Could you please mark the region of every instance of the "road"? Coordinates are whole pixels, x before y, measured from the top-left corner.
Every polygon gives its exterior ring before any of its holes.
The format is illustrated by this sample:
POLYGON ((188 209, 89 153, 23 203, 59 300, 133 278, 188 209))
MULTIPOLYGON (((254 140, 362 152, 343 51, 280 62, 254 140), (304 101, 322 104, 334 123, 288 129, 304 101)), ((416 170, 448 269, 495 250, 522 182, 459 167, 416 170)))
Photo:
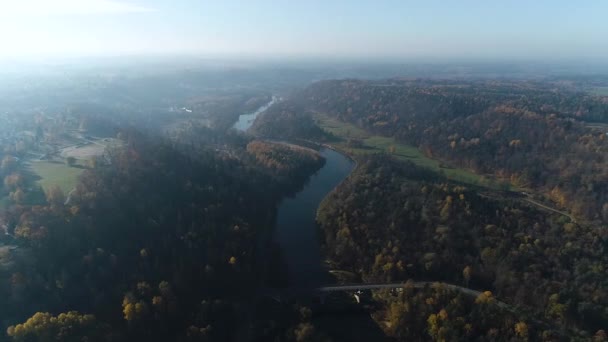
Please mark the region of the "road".
MULTIPOLYGON (((288 298, 307 296, 311 297, 320 296, 334 292, 353 292, 365 290, 400 289, 410 286, 416 289, 430 288, 434 286, 441 286, 449 290, 462 293, 468 296, 477 298, 483 292, 461 286, 442 282, 416 281, 418 282, 400 283, 387 283, 365 284, 355 284, 333 285, 323 286, 316 288, 285 289, 277 291, 272 291, 272 293, 265 293, 265 295, 273 298, 278 301, 282 301, 288 298)), ((493 303, 500 308, 510 312, 519 316, 523 313, 517 307, 501 301, 494 298, 493 303)), ((548 326, 545 322, 539 320, 531 317, 527 318, 542 326, 548 326)))
MULTIPOLYGON (((455 291, 477 298, 483 292, 452 284, 440 282, 436 282, 418 281, 419 282, 401 283, 390 283, 368 284, 358 284, 336 285, 323 286, 313 290, 313 292, 320 293, 342 292, 340 291, 353 292, 363 290, 396 289, 404 288, 406 286, 410 286, 417 289, 422 289, 433 286, 442 286, 450 290, 455 291)), ((523 314, 530 321, 538 325, 547 329, 554 329, 555 327, 543 321, 522 312, 517 307, 498 300, 495 297, 493 303, 500 308, 510 312, 519 317, 523 314)), ((557 331, 561 336, 562 332, 557 331)))
MULTIPOLYGON (((418 282, 402 283, 387 283, 365 284, 328 285, 315 288, 284 289, 270 294, 266 292, 266 295, 272 296, 277 295, 280 297, 285 296, 289 297, 294 296, 311 295, 335 292, 352 292, 364 290, 397 289, 403 288, 409 285, 416 289, 420 289, 440 285, 450 290, 460 292, 469 296, 475 297, 479 296, 483 292, 452 284, 441 282, 417 281, 418 282)), ((515 309, 510 305, 501 301, 495 300, 495 302, 499 307, 511 310, 515 309)))
MULTIPOLYGON (((572 222, 576 223, 576 219, 570 214, 564 211, 561 211, 552 207, 546 205, 533 199, 530 194, 526 193, 516 192, 509 192, 507 197, 518 199, 526 202, 532 205, 551 212, 556 213, 569 218, 572 222)), ((479 192, 478 195, 482 197, 491 199, 496 200, 501 200, 501 197, 493 195, 486 193, 479 192)))
MULTIPOLYGON (((374 290, 383 289, 398 289, 406 287, 406 283, 382 283, 380 284, 357 284, 339 285, 323 286, 314 290, 317 292, 326 293, 346 291, 374 290)), ((468 288, 447 283, 437 282, 412 282, 410 283, 413 288, 420 289, 433 286, 434 285, 439 285, 451 290, 460 292, 470 296, 476 297, 483 293, 482 292, 468 288)), ((510 308, 511 306, 503 302, 497 301, 495 302, 499 307, 510 308)))
POLYGON ((524 202, 525 201, 536 206, 555 213, 568 217, 572 222, 576 222, 576 219, 571 215, 566 212, 558 210, 554 208, 545 205, 532 199, 528 196, 524 198, 524 202))
MULTIPOLYGON (((321 292, 352 291, 363 290, 386 289, 394 289, 403 288, 408 284, 402 282, 400 283, 391 283, 369 284, 356 284, 338 285, 322 286, 314 290, 321 292)), ((451 284, 439 282, 412 282, 411 285, 415 288, 422 288, 436 284, 444 286, 447 288, 460 291, 472 295, 477 296, 482 292, 451 284)))

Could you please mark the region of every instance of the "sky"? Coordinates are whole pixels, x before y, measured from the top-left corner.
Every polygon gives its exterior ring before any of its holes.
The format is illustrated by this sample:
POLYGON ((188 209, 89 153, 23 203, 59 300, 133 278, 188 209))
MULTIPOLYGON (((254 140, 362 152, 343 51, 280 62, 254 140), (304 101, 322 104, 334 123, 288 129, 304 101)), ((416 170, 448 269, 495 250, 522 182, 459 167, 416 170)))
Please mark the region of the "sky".
POLYGON ((608 59, 608 1, 604 0, 383 0, 66 0, 0 0, 0 57, 57 57, 145 55, 161 56, 170 55, 279 58, 283 57, 306 58, 392 59, 421 58, 541 59, 608 59))

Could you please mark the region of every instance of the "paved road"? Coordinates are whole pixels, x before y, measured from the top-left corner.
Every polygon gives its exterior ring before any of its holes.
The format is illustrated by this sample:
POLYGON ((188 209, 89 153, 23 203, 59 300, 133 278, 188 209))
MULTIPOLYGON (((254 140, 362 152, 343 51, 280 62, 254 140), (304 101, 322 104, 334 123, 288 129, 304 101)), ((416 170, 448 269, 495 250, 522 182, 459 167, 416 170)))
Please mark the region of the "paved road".
MULTIPOLYGON (((327 293, 345 291, 373 290, 380 289, 397 289, 406 287, 406 283, 382 283, 378 284, 358 284, 334 285, 324 286, 314 289, 315 292, 319 293, 327 293)), ((420 289, 433 286, 434 285, 440 285, 450 290, 456 291, 473 297, 477 297, 483 292, 452 284, 440 282, 427 282, 421 281, 419 282, 411 282, 409 283, 413 288, 420 289)), ((520 315, 522 313, 516 307, 501 301, 494 299, 494 304, 501 308, 510 312, 516 315, 520 315)), ((543 327, 551 329, 555 328, 547 323, 534 317, 527 317, 527 319, 543 327)))
MULTIPOLYGON (((365 284, 328 285, 315 288, 295 288, 276 290, 271 290, 271 293, 265 293, 268 295, 284 295, 288 296, 310 295, 337 292, 351 292, 363 290, 394 289, 404 288, 407 284, 402 282, 400 283, 387 283, 365 284)), ((475 297, 479 296, 483 292, 452 284, 440 282, 434 282, 420 281, 418 282, 412 282, 408 283, 414 288, 419 289, 436 285, 440 285, 450 290, 456 291, 475 297)), ((500 306, 510 307, 508 304, 497 301, 500 306)))
MULTIPOLYGON (((303 288, 295 289, 295 288, 279 290, 278 292, 274 291, 264 294, 273 298, 278 301, 282 301, 282 299, 303 296, 310 296, 321 295, 333 292, 352 292, 364 290, 395 289, 404 288, 407 283, 378 283, 376 284, 356 284, 334 285, 323 286, 316 288, 303 288)), ((410 282, 409 285, 417 289, 421 289, 435 285, 440 285, 450 290, 462 293, 475 298, 482 294, 482 292, 468 288, 448 283, 438 282, 419 281, 417 282, 410 282)), ((519 315, 519 310, 514 306, 498 300, 494 297, 494 304, 501 308, 519 315)), ((542 321, 533 320, 540 324, 544 324, 542 321)))
POLYGON ((532 199, 529 197, 525 197, 524 200, 529 203, 549 211, 560 214, 569 218, 572 222, 576 222, 576 219, 571 215, 566 212, 558 210, 554 208, 545 205, 532 199))
MULTIPOLYGON (((527 194, 515 192, 510 192, 509 195, 513 198, 519 199, 542 209, 556 213, 569 218, 572 222, 576 222, 576 219, 570 214, 568 212, 562 211, 546 205, 533 199, 530 194, 527 194)), ((503 198, 485 193, 479 192, 478 195, 482 197, 496 200, 500 200, 503 198)))
MULTIPOLYGON (((397 289, 406 287, 406 283, 384 283, 380 284, 357 284, 339 285, 323 286, 315 289, 316 292, 327 293, 333 292, 348 291, 370 290, 383 289, 397 289)), ((460 292, 470 296, 476 297, 483 293, 482 292, 468 288, 447 283, 437 282, 414 282, 409 284, 414 288, 419 289, 432 286, 433 285, 440 285, 451 290, 460 292)), ((496 303, 499 307, 514 311, 513 307, 506 303, 496 300, 496 303)))
MULTIPOLYGON (((397 289, 406 287, 406 283, 384 283, 380 284, 359 284, 337 285, 325 286, 315 289, 315 291, 323 293, 331 292, 348 291, 368 290, 383 289, 397 289)), ((471 296, 478 296, 483 292, 447 283, 437 282, 411 282, 411 287, 419 289, 435 285, 440 285, 445 287, 448 289, 461 292, 471 296)))

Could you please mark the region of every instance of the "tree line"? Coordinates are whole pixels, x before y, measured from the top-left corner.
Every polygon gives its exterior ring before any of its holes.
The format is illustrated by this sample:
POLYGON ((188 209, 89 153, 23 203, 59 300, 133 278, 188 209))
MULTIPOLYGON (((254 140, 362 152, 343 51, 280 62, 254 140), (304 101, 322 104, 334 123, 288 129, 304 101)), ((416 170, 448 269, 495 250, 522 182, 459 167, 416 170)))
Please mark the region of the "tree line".
MULTIPOLYGON (((551 329, 544 328, 537 333, 551 336, 575 332, 574 336, 591 336, 608 325, 608 284, 602 274, 608 262, 605 246, 608 236, 603 228, 572 222, 560 215, 543 212, 518 200, 480 194, 477 190, 453 183, 438 175, 408 162, 398 162, 387 156, 373 156, 361 161, 356 172, 321 204, 318 216, 325 254, 340 268, 358 274, 364 282, 396 282, 412 280, 441 281, 492 293, 496 297, 549 324, 551 329)), ((503 314, 496 313, 475 325, 500 324, 503 314)), ((410 326, 394 329, 415 329, 419 335, 426 330, 426 321, 421 321, 410 326)), ((391 305, 392 299, 381 299, 391 305)))
MULTIPOLYGON (((305 180, 304 174, 314 171, 323 161, 311 154, 301 158, 300 151, 270 146, 247 150, 247 139, 239 136, 208 135, 202 138, 182 136, 169 140, 148 136, 132 130, 123 133, 125 145, 107 151, 108 162, 84 171, 69 204, 51 198, 39 205, 12 205, 0 212, 0 221, 4 222, 19 248, 14 252, 14 264, 3 272, 0 285, 1 325, 13 341, 81 341, 84 337, 91 341, 125 341, 138 340, 161 341, 223 341, 231 339, 243 329, 248 329, 248 321, 243 317, 262 279, 260 273, 266 260, 259 260, 256 240, 264 239, 273 224, 276 205, 285 194, 286 178, 293 184, 305 180), (265 167, 281 169, 283 181, 275 173, 264 171, 265 167), (271 157, 277 162, 267 165, 271 157), (255 155, 266 156, 258 160, 255 155), (297 174, 296 180, 289 177, 297 174)), ((194 127, 188 132, 193 133, 206 128, 194 127)))
POLYGON ((319 82, 300 93, 299 99, 307 109, 321 111, 380 135, 389 136, 418 147, 428 156, 439 159, 451 166, 473 170, 480 174, 490 174, 523 189, 531 189, 542 194, 556 205, 584 219, 608 222, 608 138, 604 129, 587 127, 586 121, 606 121, 607 102, 605 98, 591 96, 559 88, 552 84, 530 82, 482 81, 477 82, 391 81, 388 85, 380 86, 375 82, 349 80, 319 82))

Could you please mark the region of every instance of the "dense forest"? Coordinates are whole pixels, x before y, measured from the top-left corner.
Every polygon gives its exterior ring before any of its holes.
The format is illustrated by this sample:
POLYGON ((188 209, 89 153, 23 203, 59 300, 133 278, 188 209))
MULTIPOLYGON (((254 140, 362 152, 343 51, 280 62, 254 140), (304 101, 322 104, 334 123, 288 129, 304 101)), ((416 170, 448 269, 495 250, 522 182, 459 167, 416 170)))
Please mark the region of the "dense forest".
MULTIPOLYGON (((353 340, 336 332, 346 326, 356 339, 412 341, 421 340, 592 340, 605 341, 608 324, 608 283, 606 279, 608 236, 603 225, 608 221, 608 98, 584 93, 561 81, 455 81, 409 80, 364 81, 321 81, 272 106, 257 118, 250 131, 256 138, 230 128, 241 113, 252 112, 271 99, 270 93, 253 88, 242 91, 209 90, 205 93, 184 85, 187 94, 167 93, 159 89, 149 94, 114 94, 123 100, 114 103, 76 102, 52 115, 39 112, 27 117, 5 116, 13 128, 0 130, 0 341, 210 341, 249 340, 306 341, 353 340), (362 283, 404 283, 403 288, 361 293, 361 304, 347 291, 330 296, 334 303, 319 305, 308 297, 278 301, 268 295, 287 283, 286 264, 271 237, 279 201, 297 192, 325 162, 316 150, 286 142, 310 145, 338 141, 314 122, 312 114, 328 114, 334 122, 349 122, 368 132, 419 148, 427 156, 441 161, 438 173, 392 157, 391 147, 374 156, 352 155, 357 163, 356 171, 324 200, 316 215, 323 250, 332 271, 362 283), (440 170, 457 167, 510 182, 519 193, 486 189, 447 180, 440 170), (37 163, 63 166, 61 173, 79 171, 75 188, 68 192, 57 186, 43 188, 31 166, 37 163), (523 199, 540 194, 575 216, 546 210, 523 199), (77 160, 62 153, 73 148, 104 147, 101 154, 77 160), (149 106, 139 107, 136 97, 156 96, 149 106), (341 315, 351 310, 364 318, 341 315), (340 314, 322 316, 335 308, 340 314)), ((365 148, 357 139, 349 139, 347 146, 365 148)))
MULTIPOLYGON (((18 247, 2 256, 11 262, 3 266, 0 290, 1 324, 13 341, 80 341, 87 335, 90 341, 149 341, 228 340, 248 329, 251 300, 261 281, 262 261, 256 258, 256 241, 263 237, 272 226, 276 204, 285 194, 284 185, 304 181, 304 173, 309 174, 322 165, 322 159, 313 153, 280 146, 273 152, 273 145, 253 142, 246 151, 247 138, 236 136, 221 142, 211 133, 196 145, 197 137, 167 141, 130 131, 121 133, 125 145, 107 152, 108 160, 85 170, 68 203, 60 190, 48 192, 44 205, 10 205, 1 212, 0 220, 18 247), (264 170, 260 164, 281 172, 283 180, 264 170)), ((12 159, 8 158, 3 162, 3 172, 10 174, 12 159)))
POLYGON ((467 340, 484 341, 544 341, 567 340, 568 338, 550 330, 545 330, 546 325, 534 319, 524 319, 508 308, 502 306, 489 290, 476 297, 464 294, 458 291, 454 291, 440 284, 431 285, 421 289, 416 289, 410 281, 404 285, 404 289, 396 293, 378 293, 374 298, 382 305, 382 309, 373 314, 375 319, 385 325, 387 335, 401 341, 463 341, 467 340))
POLYGON ((216 94, 200 98, 196 97, 188 100, 189 104, 192 108, 192 113, 185 116, 196 119, 202 117, 209 118, 210 126, 220 131, 224 131, 232 126, 238 118, 240 114, 253 112, 270 101, 272 96, 266 94, 259 94, 259 92, 241 92, 236 93, 216 94))
POLYGON ((291 100, 289 101, 281 102, 275 105, 270 108, 256 119, 251 129, 253 133, 262 136, 283 139, 297 139, 301 138, 314 139, 324 139, 326 135, 314 122, 311 116, 306 113, 305 108, 300 105, 295 101, 291 100))
MULTIPOLYGON (((534 316, 548 325, 536 333, 548 336, 570 335, 575 330, 588 337, 608 325, 608 284, 603 274, 608 262, 605 251, 608 235, 603 228, 576 224, 557 214, 548 214, 514 199, 500 199, 451 182, 411 163, 398 162, 386 156, 375 156, 361 161, 355 173, 323 202, 318 214, 326 254, 342 269, 354 272, 365 282, 420 280, 441 281, 481 291, 488 291, 521 313, 517 318, 530 325, 534 316)), ((464 303, 464 315, 478 315, 473 321, 449 323, 459 325, 458 334, 465 334, 466 323, 502 330, 494 324, 504 323, 501 319, 472 312, 479 309, 464 303)), ((396 328, 391 334, 407 340, 413 336, 398 329, 426 330, 427 318, 412 321, 410 326, 396 328)), ((399 308, 393 309, 394 301, 411 309, 421 300, 411 296, 407 298, 387 299, 388 310, 397 310, 399 315, 406 314, 399 308)), ((443 298, 444 306, 451 302, 443 298)))
POLYGON ((324 160, 320 154, 314 150, 298 146, 285 143, 278 143, 255 140, 248 144, 246 148, 247 152, 255 157, 256 162, 262 170, 266 170, 276 181, 285 185, 283 189, 287 189, 291 185, 302 185, 306 179, 324 164, 324 160))
POLYGON ((472 170, 480 174, 490 174, 510 182, 517 187, 538 191, 561 207, 583 218, 608 222, 608 138, 604 126, 587 127, 586 121, 607 122, 608 98, 587 95, 560 89, 556 84, 525 82, 481 82, 439 83, 431 81, 395 81, 377 82, 355 81, 327 81, 312 85, 301 94, 299 100, 306 103, 307 109, 321 111, 380 135, 394 137, 403 142, 419 147, 427 156, 439 159, 453 166, 472 170))

